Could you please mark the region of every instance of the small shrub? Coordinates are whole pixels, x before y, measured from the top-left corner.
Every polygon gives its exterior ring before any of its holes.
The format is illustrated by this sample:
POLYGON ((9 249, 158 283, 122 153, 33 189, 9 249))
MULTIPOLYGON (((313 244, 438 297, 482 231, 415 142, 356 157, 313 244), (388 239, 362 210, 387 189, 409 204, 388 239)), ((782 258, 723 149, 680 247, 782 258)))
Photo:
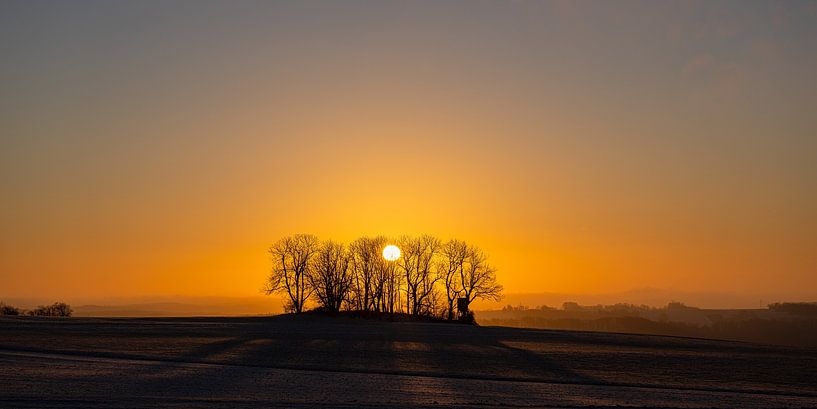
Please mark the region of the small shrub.
POLYGON ((35 316, 62 317, 69 317, 72 315, 73 311, 69 305, 65 303, 58 302, 48 306, 39 306, 33 310, 29 312, 30 315, 35 316))
POLYGON ((15 316, 20 315, 21 312, 20 309, 10 305, 8 305, 2 302, 0 302, 0 315, 4 315, 15 316))

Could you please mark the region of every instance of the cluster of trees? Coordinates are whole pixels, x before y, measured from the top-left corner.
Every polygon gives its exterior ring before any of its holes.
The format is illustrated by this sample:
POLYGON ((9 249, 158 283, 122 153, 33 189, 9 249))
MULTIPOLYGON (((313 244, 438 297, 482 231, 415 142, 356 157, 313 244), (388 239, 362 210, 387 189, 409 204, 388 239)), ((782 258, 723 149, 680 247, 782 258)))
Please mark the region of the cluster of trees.
POLYGON ((298 234, 279 239, 269 249, 273 266, 265 290, 267 294, 282 293, 286 295, 285 308, 288 312, 301 313, 311 299, 322 309, 333 312, 344 310, 398 313, 454 319, 458 298, 463 298, 468 306, 476 299, 500 300, 502 287, 496 280, 496 269, 488 263, 488 257, 480 248, 458 240, 442 241, 430 235, 403 236, 393 242, 402 251, 398 260, 390 261, 385 259, 381 253, 391 241, 383 236, 359 238, 347 245, 329 240, 323 241, 311 234, 298 234))
POLYGON ((14 316, 19 315, 23 312, 19 308, 3 303, 5 302, 0 302, 0 315, 12 315, 14 316))
POLYGON ((786 313, 801 316, 806 316, 817 317, 817 302, 801 302, 797 303, 787 302, 782 303, 773 303, 768 305, 768 309, 772 311, 786 313))
POLYGON ((27 314, 31 316, 67 317, 71 316, 73 312, 72 308, 66 303, 57 302, 51 305, 41 305, 34 309, 28 311, 0 302, 0 315, 9 315, 14 316, 27 314))

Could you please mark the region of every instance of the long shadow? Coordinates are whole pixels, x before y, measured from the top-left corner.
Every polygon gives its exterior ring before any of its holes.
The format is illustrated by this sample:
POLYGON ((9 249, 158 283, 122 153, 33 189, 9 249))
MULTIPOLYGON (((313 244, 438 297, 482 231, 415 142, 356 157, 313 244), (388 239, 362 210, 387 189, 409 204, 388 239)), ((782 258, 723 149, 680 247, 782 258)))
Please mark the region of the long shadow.
MULTIPOLYGON (((149 365, 132 367, 134 383, 133 388, 133 393, 138 396, 184 396, 186 392, 199 394, 203 392, 200 388, 191 388, 191 385, 201 384, 207 379, 216 376, 220 381, 216 388, 206 388, 204 392, 213 397, 218 397, 226 394, 247 381, 236 376, 218 376, 220 372, 225 372, 223 367, 208 365, 200 365, 190 366, 185 363, 217 362, 214 357, 243 347, 250 339, 246 337, 237 337, 198 346, 185 353, 167 360, 149 365)), ((243 372, 233 371, 239 374, 243 372)))
MULTIPOLYGON (((598 385, 603 382, 577 372, 558 362, 531 351, 511 346, 496 332, 482 328, 447 324, 407 325, 401 335, 394 338, 403 342, 424 341, 429 348, 420 355, 425 359, 425 367, 404 366, 405 361, 397 363, 397 373, 428 377, 424 382, 396 383, 394 388, 411 397, 413 405, 509 405, 513 402, 524 406, 540 401, 537 396, 532 396, 531 382, 598 385), (472 381, 491 381, 478 387, 472 381)), ((578 402, 568 396, 544 396, 546 401, 573 407, 578 402)))
MULTIPOLYGON (((467 327, 456 330, 460 335, 441 342, 432 343, 433 351, 428 355, 436 359, 439 367, 456 369, 459 371, 449 374, 457 377, 567 383, 600 384, 604 382, 578 372, 559 362, 532 351, 512 346, 507 343, 507 339, 496 332, 486 328, 467 327), (451 362, 451 359, 440 359, 444 357, 451 357, 463 362, 451 362)), ((435 331, 434 327, 426 327, 425 332, 435 331)), ((426 334, 427 339, 434 339, 434 334, 426 334)), ((536 340, 526 340, 531 343, 536 340)))
MULTIPOLYGON (((259 379, 250 376, 264 374, 263 369, 286 369, 368 373, 366 363, 374 362, 396 371, 395 355, 391 343, 379 335, 369 339, 371 332, 366 333, 360 338, 354 331, 362 326, 348 323, 341 325, 331 322, 314 322, 282 323, 271 320, 268 324, 250 328, 243 335, 197 346, 164 362, 132 369, 136 381, 132 388, 136 396, 184 396, 191 393, 202 393, 202 383, 214 386, 205 390, 206 398, 223 400, 243 396, 252 395, 253 385, 258 386, 259 379), (180 366, 179 363, 214 363, 220 365, 204 365, 180 366)), ((349 403, 354 405, 356 401, 354 397, 348 397, 349 403)), ((297 398, 286 396, 286 400, 297 398)))

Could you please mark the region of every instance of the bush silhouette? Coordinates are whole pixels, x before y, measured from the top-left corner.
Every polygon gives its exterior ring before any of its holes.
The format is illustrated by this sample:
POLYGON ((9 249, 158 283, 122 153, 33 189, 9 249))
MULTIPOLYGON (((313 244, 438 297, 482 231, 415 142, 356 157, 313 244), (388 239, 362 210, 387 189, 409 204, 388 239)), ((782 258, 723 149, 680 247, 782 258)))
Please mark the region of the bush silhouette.
POLYGON ((20 309, 10 305, 0 302, 0 315, 4 315, 15 316, 22 314, 20 309))
POLYGON ((69 305, 65 303, 57 302, 53 304, 48 306, 39 306, 33 310, 29 311, 29 315, 34 316, 63 317, 69 317, 72 315, 73 311, 69 305))

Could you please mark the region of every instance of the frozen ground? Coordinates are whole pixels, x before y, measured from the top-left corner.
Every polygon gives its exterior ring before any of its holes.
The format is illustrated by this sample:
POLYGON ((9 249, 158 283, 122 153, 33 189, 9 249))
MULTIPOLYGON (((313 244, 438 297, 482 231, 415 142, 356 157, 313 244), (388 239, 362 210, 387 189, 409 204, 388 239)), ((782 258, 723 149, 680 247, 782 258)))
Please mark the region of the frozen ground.
POLYGON ((0 407, 169 407, 344 406, 400 406, 645 407, 700 408, 817 407, 817 351, 731 342, 635 335, 536 330, 427 323, 396 323, 312 316, 299 318, 71 319, 0 318, 0 407))

